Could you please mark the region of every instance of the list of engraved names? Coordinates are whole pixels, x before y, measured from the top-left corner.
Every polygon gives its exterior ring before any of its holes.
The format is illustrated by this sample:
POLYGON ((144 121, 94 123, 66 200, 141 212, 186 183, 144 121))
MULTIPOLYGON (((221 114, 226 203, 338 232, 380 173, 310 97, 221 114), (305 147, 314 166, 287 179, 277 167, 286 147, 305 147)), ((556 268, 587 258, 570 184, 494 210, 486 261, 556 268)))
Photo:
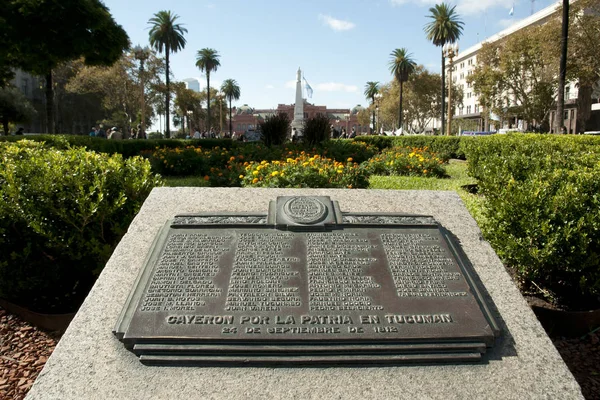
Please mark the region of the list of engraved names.
POLYGON ((388 264, 396 287, 398 296, 403 297, 443 297, 468 296, 465 291, 452 291, 448 289, 448 281, 461 280, 461 273, 457 271, 452 260, 441 245, 438 237, 425 233, 400 233, 396 234, 384 234, 380 235, 388 260, 388 264))
POLYGON ((188 234, 173 234, 168 237, 165 247, 157 263, 154 274, 141 305, 141 311, 191 311, 206 304, 206 298, 222 296, 222 289, 215 286, 213 279, 219 271, 219 260, 222 254, 230 250, 227 244, 231 239, 231 235, 212 235, 200 233, 192 233, 188 234))
POLYGON ((225 307, 225 311, 279 311, 283 308, 296 308, 302 305, 298 287, 288 285, 289 280, 298 277, 299 272, 292 269, 292 263, 299 263, 299 258, 285 255, 289 252, 294 234, 286 232, 281 233, 241 232, 238 235, 237 247, 231 273, 225 307))

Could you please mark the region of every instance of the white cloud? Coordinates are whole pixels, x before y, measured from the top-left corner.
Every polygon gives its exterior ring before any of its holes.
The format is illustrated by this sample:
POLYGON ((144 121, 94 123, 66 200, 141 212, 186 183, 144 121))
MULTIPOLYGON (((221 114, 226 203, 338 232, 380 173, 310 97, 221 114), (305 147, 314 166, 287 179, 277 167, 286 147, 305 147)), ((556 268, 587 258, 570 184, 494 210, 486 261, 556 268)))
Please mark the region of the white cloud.
POLYGON ((289 88, 294 89, 296 88, 296 80, 289 80, 291 81, 287 81, 284 85, 285 88, 289 88))
POLYGON ((348 85, 341 83, 330 82, 326 83, 320 83, 315 85, 316 90, 331 92, 340 91, 353 93, 358 91, 358 87, 354 85, 348 85))
POLYGON ((343 31, 352 29, 356 26, 354 23, 347 21, 336 19, 332 17, 327 15, 319 14, 319 19, 323 21, 325 25, 329 26, 331 28, 336 31, 343 31))
POLYGON ((211 3, 212 4, 208 4, 207 3, 206 8, 211 9, 217 8, 216 7, 216 5, 211 3))
POLYGON ((267 89, 274 89, 275 87, 273 85, 269 84, 264 87, 267 89))

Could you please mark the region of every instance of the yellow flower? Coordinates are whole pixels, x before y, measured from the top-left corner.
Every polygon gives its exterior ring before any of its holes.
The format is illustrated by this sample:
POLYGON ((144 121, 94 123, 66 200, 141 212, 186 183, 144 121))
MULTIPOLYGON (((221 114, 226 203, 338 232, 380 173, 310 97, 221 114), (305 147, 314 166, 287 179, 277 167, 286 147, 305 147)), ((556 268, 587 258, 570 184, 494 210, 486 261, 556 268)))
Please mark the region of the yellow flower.
POLYGON ((309 162, 304 162, 302 165, 306 167, 308 164, 309 166, 309 162))
POLYGON ((239 175, 239 179, 243 179, 244 177, 244 175, 239 175))
POLYGON ((309 162, 313 162, 315 159, 316 158, 313 157, 309 158, 309 162))
POLYGON ((351 158, 350 156, 347 160, 348 162, 352 162, 353 160, 352 156, 351 158))
POLYGON ((255 176, 258 175, 259 171, 257 170, 256 170, 251 173, 255 176))
POLYGON ((263 165, 267 163, 267 161, 263 160, 262 162, 261 160, 261 165, 263 165))
POLYGON ((282 178, 284 176, 284 172, 281 172, 280 175, 282 178))
POLYGON ((274 177, 280 174, 279 173, 278 171, 273 171, 271 174, 272 177, 274 177))
POLYGON ((258 178, 254 178, 252 181, 253 185, 254 184, 258 182, 258 178))
POLYGON ((342 174, 344 172, 341 170, 337 170, 338 175, 339 174, 342 174))
POLYGON ((428 171, 426 169, 422 171, 424 172, 422 173, 427 174, 428 171))

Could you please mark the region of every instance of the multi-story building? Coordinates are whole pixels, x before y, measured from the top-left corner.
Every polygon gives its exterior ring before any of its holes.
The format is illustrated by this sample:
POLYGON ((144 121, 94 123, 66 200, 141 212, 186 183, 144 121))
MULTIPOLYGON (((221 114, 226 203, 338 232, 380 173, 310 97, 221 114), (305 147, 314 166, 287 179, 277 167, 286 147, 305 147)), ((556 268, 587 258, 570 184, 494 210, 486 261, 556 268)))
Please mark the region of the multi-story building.
POLYGON ((183 79, 183 81, 186 85, 186 88, 194 91, 199 93, 201 90, 201 85, 199 80, 195 78, 185 78, 187 79, 183 79))
MULTIPOLYGON (((360 104, 350 109, 329 109, 325 106, 314 105, 304 100, 304 118, 306 119, 315 117, 318 114, 326 115, 330 120, 335 130, 339 132, 343 127, 348 133, 354 128, 357 133, 367 133, 369 129, 369 125, 361 125, 358 121, 358 113, 364 109, 360 104)), ((280 113, 287 113, 292 122, 294 113, 294 104, 279 104, 276 109, 254 109, 246 104, 235 109, 235 114, 232 118, 233 122, 233 130, 237 133, 255 129, 259 123, 268 117, 280 113)))
MULTIPOLYGON (((533 128, 527 126, 526 122, 516 117, 511 118, 507 120, 499 121, 492 117, 489 122, 489 126, 486 126, 482 113, 482 109, 477 96, 467 79, 473 72, 477 64, 477 55, 483 44, 496 41, 518 32, 527 27, 546 23, 556 14, 558 2, 520 21, 485 40, 460 52, 453 60, 452 67, 446 64, 448 77, 452 68, 452 80, 463 92, 463 103, 459 105, 453 103, 453 119, 459 124, 461 119, 474 120, 478 122, 480 130, 496 130, 502 128, 526 130, 533 128)), ((567 82, 565 89, 565 104, 564 125, 569 133, 576 133, 577 108, 576 103, 578 92, 576 82, 567 82)), ((600 120, 600 99, 596 98, 592 102, 592 110, 596 119, 600 120)), ((554 119, 555 111, 551 111, 549 117, 549 126, 554 119)))

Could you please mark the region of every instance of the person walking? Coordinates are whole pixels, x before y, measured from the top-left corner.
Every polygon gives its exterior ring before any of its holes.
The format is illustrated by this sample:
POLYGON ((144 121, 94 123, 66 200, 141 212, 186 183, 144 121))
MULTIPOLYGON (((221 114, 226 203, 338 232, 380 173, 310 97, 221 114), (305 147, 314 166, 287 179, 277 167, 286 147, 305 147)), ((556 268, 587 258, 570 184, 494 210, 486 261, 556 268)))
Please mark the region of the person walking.
POLYGON ((123 134, 120 132, 119 132, 117 127, 113 127, 108 137, 108 139, 115 140, 122 140, 123 138, 123 134))

